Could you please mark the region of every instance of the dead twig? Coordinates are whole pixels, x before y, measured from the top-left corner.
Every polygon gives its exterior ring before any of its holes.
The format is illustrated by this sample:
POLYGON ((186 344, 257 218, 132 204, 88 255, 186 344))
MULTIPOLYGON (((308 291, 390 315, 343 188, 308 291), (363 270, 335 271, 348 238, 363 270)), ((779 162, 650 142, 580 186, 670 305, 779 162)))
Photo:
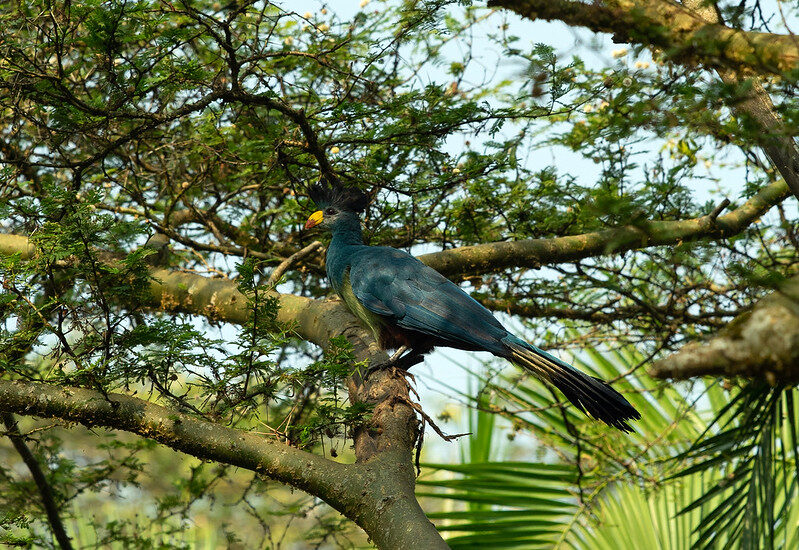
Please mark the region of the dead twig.
POLYGON ((731 201, 726 197, 708 216, 711 222, 711 223, 715 224, 715 222, 719 215, 730 205, 731 201))
POLYGON ((467 436, 473 434, 470 432, 451 435, 447 435, 442 431, 428 414, 424 412, 421 406, 407 398, 401 396, 394 398, 397 400, 409 406, 417 412, 427 424, 429 424, 442 439, 449 442, 461 437, 467 436))
POLYGON ((306 257, 323 246, 320 241, 315 241, 302 249, 296 252, 281 262, 272 272, 266 282, 266 287, 273 287, 278 283, 280 279, 291 266, 298 261, 306 257))

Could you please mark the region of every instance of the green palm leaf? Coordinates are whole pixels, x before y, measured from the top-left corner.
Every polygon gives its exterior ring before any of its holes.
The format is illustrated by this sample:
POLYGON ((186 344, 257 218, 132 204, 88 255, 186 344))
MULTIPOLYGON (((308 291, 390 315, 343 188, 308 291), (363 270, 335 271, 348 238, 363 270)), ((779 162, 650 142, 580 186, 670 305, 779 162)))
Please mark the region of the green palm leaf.
POLYGON ((793 388, 771 387, 762 383, 750 382, 739 391, 711 422, 705 435, 678 458, 691 463, 673 477, 677 478, 701 472, 715 471, 724 476, 720 482, 684 508, 681 513, 690 512, 712 499, 716 499, 717 505, 708 511, 697 531, 700 542, 697 547, 704 549, 717 548, 722 537, 734 538, 743 549, 770 549, 782 547, 790 530, 788 520, 795 512, 792 502, 796 495, 798 481, 796 469, 797 444, 795 434, 796 405, 793 388), (713 435, 707 435, 714 426, 720 429, 713 435))
MULTIPOLYGON (((615 380, 614 384, 644 416, 628 437, 598 427, 572 408, 552 406, 553 396, 542 385, 510 377, 502 385, 481 380, 496 397, 496 403, 485 403, 487 392, 480 393, 480 410, 495 409, 515 423, 527 427, 543 445, 553 450, 551 462, 511 463, 478 461, 455 465, 427 465, 438 475, 420 480, 420 495, 447 500, 449 511, 431 514, 443 531, 453 534, 448 540, 454 548, 561 548, 590 549, 645 548, 677 550, 692 548, 794 548, 798 541, 799 507, 792 505, 799 487, 795 465, 797 453, 796 404, 792 390, 753 385, 728 390, 715 380, 677 386, 650 379, 639 367, 646 359, 631 348, 607 352, 588 350, 585 360, 576 360, 581 369, 602 378, 615 380)), ((471 437, 469 457, 488 458, 492 438, 483 434, 471 437)), ((485 430, 490 425, 482 412, 473 413, 471 429, 485 430)))

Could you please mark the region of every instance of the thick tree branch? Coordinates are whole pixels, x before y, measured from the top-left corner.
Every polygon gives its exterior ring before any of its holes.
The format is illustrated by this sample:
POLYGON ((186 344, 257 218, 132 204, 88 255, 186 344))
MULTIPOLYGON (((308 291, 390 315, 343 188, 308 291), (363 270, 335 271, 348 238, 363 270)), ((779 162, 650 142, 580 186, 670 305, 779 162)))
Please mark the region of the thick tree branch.
POLYGON ((527 318, 552 318, 578 320, 591 323, 608 324, 654 314, 660 315, 678 319, 682 322, 720 328, 727 324, 724 318, 728 318, 740 312, 727 310, 696 314, 691 312, 689 307, 673 305, 654 304, 618 306, 615 302, 610 301, 599 306, 584 309, 580 308, 543 306, 528 301, 520 302, 511 298, 507 299, 498 299, 491 297, 472 296, 489 309, 527 318))
POLYGON ((99 392, 82 388, 54 386, 40 383, 0 380, 0 412, 62 419, 90 426, 100 426, 135 433, 196 457, 212 460, 248 469, 318 496, 362 527, 381 549, 404 549, 410 541, 422 548, 447 548, 434 528, 421 511, 413 493, 413 484, 408 485, 406 479, 414 479, 411 459, 400 449, 391 450, 367 463, 346 465, 243 431, 227 427, 190 416, 135 397, 113 393, 106 396, 99 392))
MULTIPOLYGON (((79 388, 61 388, 37 383, 0 381, 0 411, 60 418, 137 433, 198 457, 221 461, 254 470, 318 496, 362 527, 380 548, 403 549, 410 540, 425 548, 446 548, 445 544, 418 504, 414 494, 415 476, 411 463, 419 423, 412 408, 402 401, 409 399, 407 381, 384 370, 375 373, 365 382, 354 376, 349 385, 351 402, 365 402, 373 405, 370 423, 354 434, 357 465, 346 466, 293 448, 186 415, 125 395, 110 395, 79 388)), ((181 311, 239 324, 249 319, 248 298, 239 292, 236 283, 225 279, 212 279, 189 273, 153 268, 151 282, 142 305, 169 312, 181 311)), ((340 301, 323 301, 271 292, 279 301, 278 321, 291 326, 298 336, 325 348, 332 337, 343 335, 352 343, 358 361, 384 361, 388 358, 340 301)), ((30 257, 35 253, 26 238, 12 235, 0 235, 0 251, 5 254, 20 253, 30 257)))
POLYGON ((564 0, 489 0, 487 6, 506 8, 530 19, 559 20, 573 26, 583 26, 598 32, 613 33, 615 41, 640 43, 667 49, 670 58, 683 62, 696 63, 711 67, 725 67, 737 70, 746 68, 756 72, 781 73, 795 68, 799 62, 799 45, 795 37, 791 36, 734 29, 713 21, 709 22, 694 11, 670 0, 607 0, 589 3, 564 0))
POLYGON ((577 235, 552 238, 490 243, 463 247, 422 255, 419 259, 443 274, 452 277, 500 271, 507 268, 520 267, 538 268, 542 265, 566 262, 592 257, 621 253, 637 249, 655 246, 674 245, 683 242, 705 238, 722 239, 740 233, 772 207, 790 196, 790 191, 784 182, 778 181, 766 186, 742 205, 729 213, 715 218, 711 215, 681 221, 645 221, 635 226, 628 226, 577 235))
MULTIPOLYGON (((644 221, 634 226, 627 226, 570 236, 491 243, 461 247, 419 256, 420 260, 447 276, 455 279, 469 275, 501 271, 505 269, 521 267, 537 268, 546 264, 556 264, 592 257, 616 254, 647 247, 672 245, 705 238, 724 239, 740 233, 775 205, 791 195, 784 181, 777 181, 766 186, 740 206, 723 216, 715 212, 702 217, 675 221, 644 221)), ((243 297, 235 291, 235 285, 229 281, 199 277, 163 270, 156 277, 189 277, 186 283, 193 282, 201 287, 191 292, 200 294, 222 292, 213 302, 204 303, 205 313, 239 324, 244 321, 243 297), (226 306, 222 298, 233 297, 233 301, 226 306)), ((33 256, 35 250, 26 237, 10 234, 0 234, 0 254, 7 255, 18 253, 25 259, 33 256)), ((281 295, 281 307, 296 306, 313 301, 294 296, 281 295)), ((192 296, 180 293, 180 299, 190 306, 193 312, 202 313, 192 301, 192 296)), ((163 307, 170 308, 170 302, 177 298, 168 292, 163 298, 163 307)))
POLYGON ((732 321, 730 325, 705 342, 688 344, 679 351, 653 364, 649 373, 661 378, 686 379, 699 376, 741 376, 749 378, 765 378, 771 385, 779 382, 792 383, 799 380, 799 276, 786 282, 777 291, 758 302, 751 311, 743 314, 732 321))

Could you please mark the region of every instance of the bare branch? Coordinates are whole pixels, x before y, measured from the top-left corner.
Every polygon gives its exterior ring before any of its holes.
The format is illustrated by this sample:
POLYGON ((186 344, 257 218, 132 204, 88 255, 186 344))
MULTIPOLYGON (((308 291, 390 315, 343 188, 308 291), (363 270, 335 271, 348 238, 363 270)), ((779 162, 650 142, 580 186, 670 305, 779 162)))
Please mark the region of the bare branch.
POLYGON ((585 258, 621 253, 646 247, 672 245, 704 238, 723 239, 740 233, 772 207, 791 195, 785 182, 779 181, 766 186, 742 205, 726 215, 715 217, 716 212, 698 218, 675 221, 645 221, 635 226, 628 226, 577 235, 552 238, 490 243, 463 247, 422 255, 419 259, 443 274, 451 277, 500 271, 508 268, 519 267, 537 268, 542 265, 568 262, 585 258))
POLYGON ((17 423, 12 414, 8 413, 0 414, 6 429, 6 433, 15 449, 29 470, 38 490, 41 500, 55 539, 63 550, 72 550, 72 544, 59 514, 59 510, 51 486, 38 461, 26 444, 24 436, 20 432, 17 423))
POLYGON ((266 281, 265 286, 272 287, 278 283, 280 279, 291 266, 296 262, 301 260, 312 253, 318 250, 322 247, 322 243, 319 241, 315 241, 302 249, 296 252, 281 262, 271 273, 266 281))
MULTIPOLYGON (((692 219, 672 221, 643 221, 637 225, 620 227, 589 233, 561 237, 490 243, 461 247, 419 256, 420 260, 447 276, 457 278, 467 275, 502 271, 508 268, 522 267, 537 268, 545 264, 563 263, 585 258, 615 254, 648 247, 671 245, 704 238, 723 239, 740 233, 775 205, 791 195, 784 181, 777 181, 764 187, 742 205, 725 215, 719 215, 723 202, 710 214, 692 219)), ((202 286, 201 294, 220 292, 225 294, 203 304, 207 312, 198 309, 191 295, 176 297, 167 292, 162 299, 162 307, 170 309, 172 302, 190 304, 192 313, 201 313, 238 323, 244 322, 243 296, 235 290, 235 285, 229 281, 208 279, 164 270, 157 273, 156 278, 187 277, 186 284, 197 284, 202 286), (233 298, 228 306, 222 298, 233 298)), ((32 257, 35 251, 26 237, 9 234, 0 234, 0 254, 8 255, 20 253, 24 259, 32 257)), ((281 294, 281 299, 293 304, 308 299, 281 294)))

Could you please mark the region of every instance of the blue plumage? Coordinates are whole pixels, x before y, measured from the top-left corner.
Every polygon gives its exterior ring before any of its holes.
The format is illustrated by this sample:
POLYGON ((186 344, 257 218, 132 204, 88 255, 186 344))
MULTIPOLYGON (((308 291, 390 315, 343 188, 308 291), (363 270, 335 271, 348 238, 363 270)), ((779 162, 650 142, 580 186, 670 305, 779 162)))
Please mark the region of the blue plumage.
POLYGON ((513 335, 485 308, 456 285, 409 254, 391 247, 371 247, 363 244, 358 212, 366 206, 363 196, 319 187, 311 194, 314 201, 325 210, 313 213, 305 227, 321 224, 332 231, 332 240, 327 252, 326 269, 332 285, 348 306, 375 334, 376 338, 385 349, 396 349, 406 345, 414 356, 426 353, 436 346, 445 346, 474 351, 481 350, 509 360, 559 388, 576 407, 610 425, 630 432, 627 420, 640 418, 640 414, 617 392, 602 380, 586 375, 559 359, 513 335))

